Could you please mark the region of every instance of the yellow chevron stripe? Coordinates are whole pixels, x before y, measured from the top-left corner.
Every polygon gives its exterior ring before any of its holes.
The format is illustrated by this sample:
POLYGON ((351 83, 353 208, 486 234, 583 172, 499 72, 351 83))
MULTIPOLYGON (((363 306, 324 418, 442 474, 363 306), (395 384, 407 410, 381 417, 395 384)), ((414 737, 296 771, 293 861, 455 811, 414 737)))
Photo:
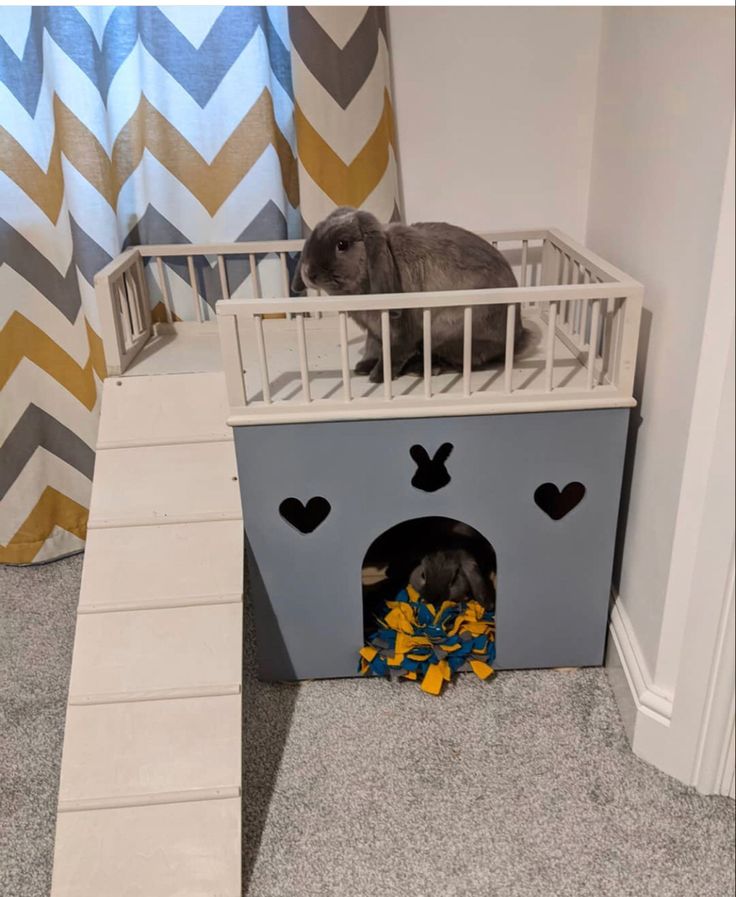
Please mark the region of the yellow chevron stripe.
POLYGON ((100 380, 104 380, 107 375, 107 371, 102 338, 93 330, 89 323, 85 317, 85 325, 90 351, 89 361, 91 361, 93 369, 100 380))
MULTIPOLYGON (((151 310, 151 317, 152 323, 165 323, 168 321, 166 308, 163 302, 158 302, 151 310)), ((183 320, 173 313, 174 323, 183 320)))
POLYGON ((299 106, 295 106, 296 128, 299 158, 310 176, 337 205, 360 206, 376 187, 383 176, 389 161, 389 146, 395 147, 394 139, 392 106, 388 91, 384 91, 384 104, 381 117, 373 133, 360 152, 350 164, 346 164, 325 141, 306 117, 299 106))
POLYGON ((285 190, 292 206, 296 207, 299 201, 297 164, 288 142, 277 125, 270 93, 265 88, 259 98, 232 133, 209 165, 189 142, 142 94, 138 107, 116 138, 111 159, 95 135, 55 95, 53 105, 56 130, 47 173, 43 171, 9 133, 0 127, 0 168, 32 198, 54 223, 58 217, 64 188, 61 164, 61 152, 115 209, 121 188, 140 163, 146 148, 198 199, 211 215, 216 212, 270 144, 274 145, 278 156, 285 190))
POLYGON ((84 176, 107 201, 114 208, 119 190, 115 184, 109 157, 98 139, 66 106, 55 94, 53 104, 56 129, 56 137, 61 139, 61 150, 70 163, 84 176))
POLYGON ((91 411, 97 400, 97 387, 93 374, 94 370, 102 380, 106 374, 102 341, 85 320, 90 349, 90 353, 87 363, 82 367, 65 351, 38 327, 16 311, 10 317, 0 334, 0 390, 4 386, 22 359, 26 357, 55 379, 86 407, 91 411))
POLYGON ((24 564, 31 563, 56 526, 61 528, 84 540, 86 536, 89 511, 73 500, 59 492, 51 486, 47 486, 43 491, 39 500, 31 512, 10 541, 6 546, 0 546, 0 563, 13 564, 24 564))
POLYGON ((4 128, 0 125, 0 169, 24 191, 42 210, 47 217, 55 224, 58 218, 63 199, 64 187, 61 165, 61 155, 59 149, 59 131, 56 132, 50 155, 48 170, 45 172, 25 150, 4 128))
POLYGON ((298 179, 296 162, 289 145, 276 123, 271 95, 266 88, 231 135, 209 165, 175 127, 151 105, 143 94, 136 110, 117 137, 113 148, 112 165, 117 178, 116 196, 125 181, 138 166, 146 149, 194 194, 211 215, 217 211, 269 145, 273 143, 279 158, 283 183, 290 202, 295 207, 298 203, 298 179))

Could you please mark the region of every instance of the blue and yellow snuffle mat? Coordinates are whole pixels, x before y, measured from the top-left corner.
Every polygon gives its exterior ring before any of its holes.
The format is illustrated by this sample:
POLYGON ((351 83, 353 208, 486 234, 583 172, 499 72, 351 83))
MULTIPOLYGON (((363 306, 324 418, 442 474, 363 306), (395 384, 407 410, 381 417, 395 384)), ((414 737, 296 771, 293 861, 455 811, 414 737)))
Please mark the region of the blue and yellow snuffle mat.
POLYGON ((387 613, 378 621, 380 626, 360 651, 359 671, 361 675, 408 679, 420 682, 422 690, 430 694, 439 695, 445 682, 449 682, 454 673, 471 670, 481 679, 486 679, 494 673, 492 665, 495 658, 495 624, 493 612, 487 611, 476 601, 458 602, 444 601, 438 610, 433 604, 421 602, 418 594, 410 585, 392 601, 386 602, 387 613))

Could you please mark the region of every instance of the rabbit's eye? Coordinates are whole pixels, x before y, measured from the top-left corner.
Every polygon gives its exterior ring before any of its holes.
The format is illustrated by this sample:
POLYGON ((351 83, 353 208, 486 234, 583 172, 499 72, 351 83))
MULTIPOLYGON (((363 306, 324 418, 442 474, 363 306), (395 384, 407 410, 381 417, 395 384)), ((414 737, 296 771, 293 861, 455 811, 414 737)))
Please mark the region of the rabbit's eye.
POLYGON ((346 252, 350 245, 348 241, 344 240, 337 241, 336 247, 338 252, 346 252))

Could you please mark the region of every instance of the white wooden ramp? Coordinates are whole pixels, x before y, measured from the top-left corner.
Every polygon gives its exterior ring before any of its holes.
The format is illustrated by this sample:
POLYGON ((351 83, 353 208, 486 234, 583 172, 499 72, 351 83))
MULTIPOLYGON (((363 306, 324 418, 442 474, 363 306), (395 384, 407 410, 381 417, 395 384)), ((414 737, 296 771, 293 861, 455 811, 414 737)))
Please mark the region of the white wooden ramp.
POLYGON ((243 529, 232 434, 226 426, 226 393, 222 372, 110 378, 104 382, 101 422, 73 658, 60 783, 52 897, 240 897, 241 842, 241 728, 243 529))

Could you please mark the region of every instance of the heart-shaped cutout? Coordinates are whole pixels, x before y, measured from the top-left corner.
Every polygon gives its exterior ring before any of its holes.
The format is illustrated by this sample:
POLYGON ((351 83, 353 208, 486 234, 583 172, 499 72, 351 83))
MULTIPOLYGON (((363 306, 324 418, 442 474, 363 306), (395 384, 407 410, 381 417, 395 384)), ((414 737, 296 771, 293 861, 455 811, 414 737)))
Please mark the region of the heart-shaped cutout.
POLYGON ((283 500, 279 506, 279 512, 285 520, 302 534, 308 534, 314 531, 327 517, 331 510, 331 505, 326 499, 320 496, 316 496, 309 499, 305 506, 299 499, 292 497, 283 500))
POLYGON ((548 482, 541 485, 535 490, 534 501, 552 520, 560 520, 578 505, 585 495, 586 490, 584 485, 579 482, 570 482, 560 491, 556 485, 548 482))

